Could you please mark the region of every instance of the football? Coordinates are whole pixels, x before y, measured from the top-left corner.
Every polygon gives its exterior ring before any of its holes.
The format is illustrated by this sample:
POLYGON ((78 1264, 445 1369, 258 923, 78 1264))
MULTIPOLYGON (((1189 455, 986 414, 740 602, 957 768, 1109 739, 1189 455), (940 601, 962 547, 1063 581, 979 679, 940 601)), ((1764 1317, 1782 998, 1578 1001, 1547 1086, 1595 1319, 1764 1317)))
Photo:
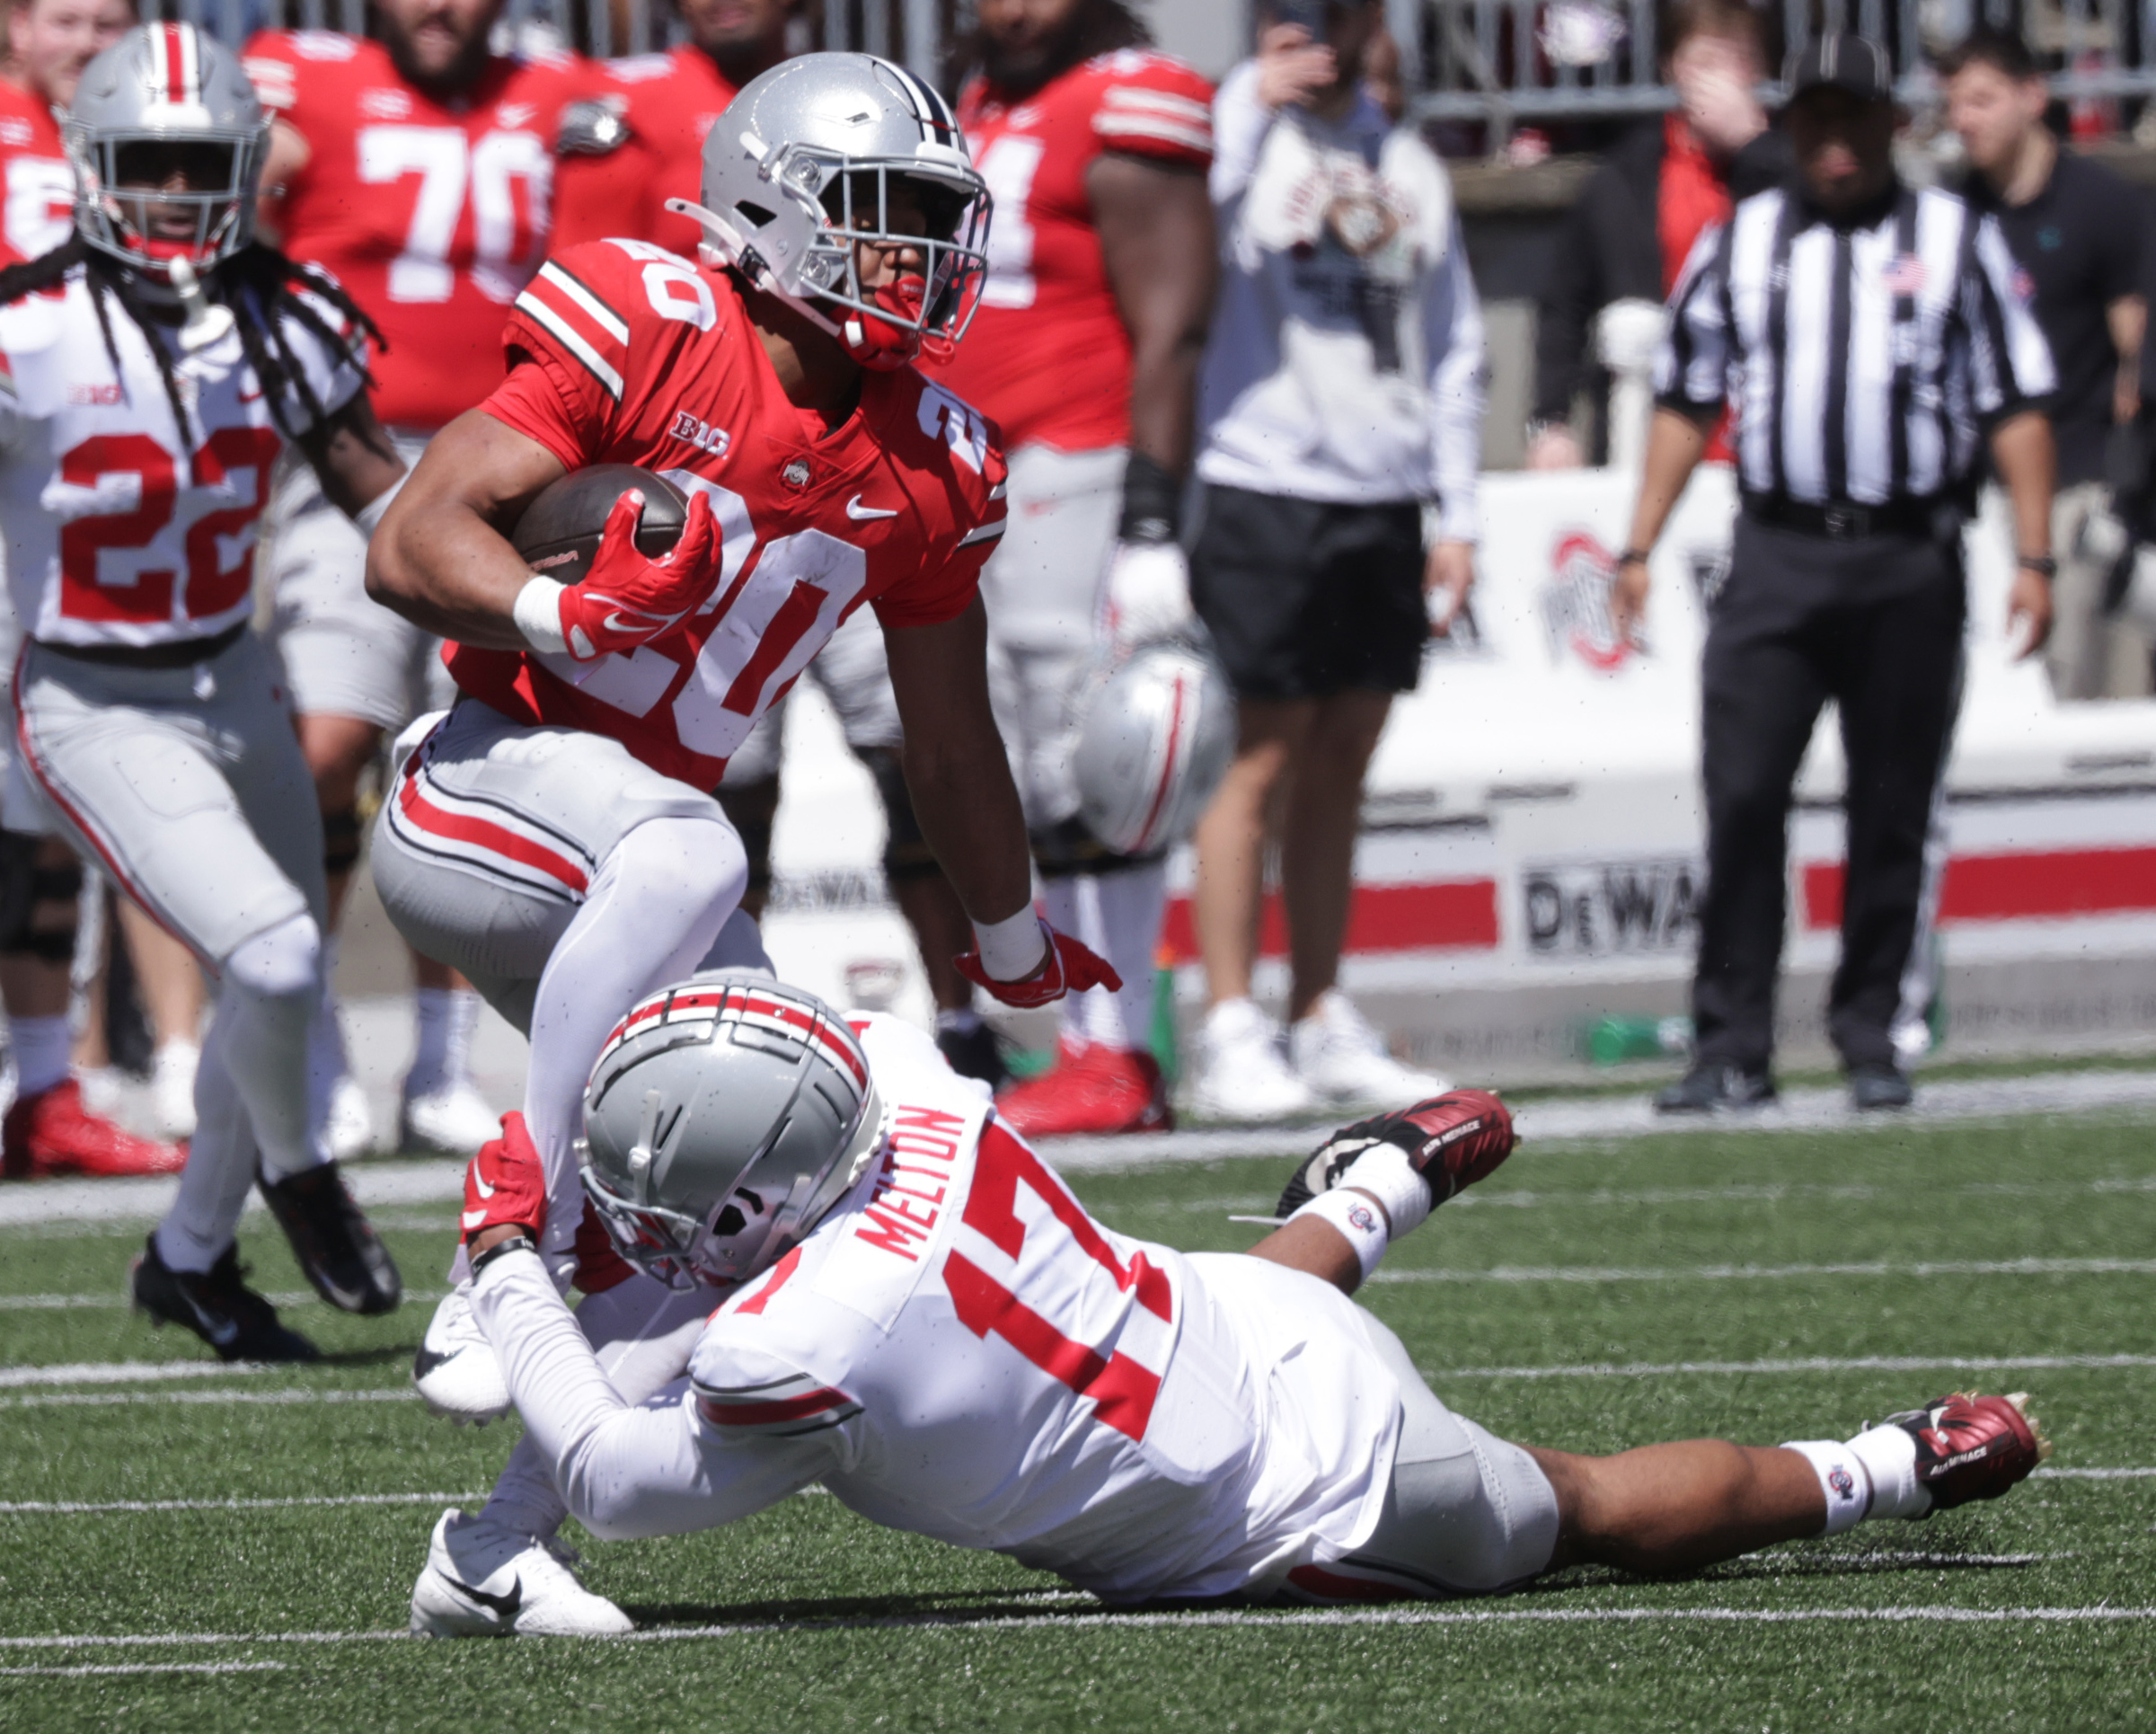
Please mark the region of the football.
POLYGON ((529 503, 509 538, 533 571, 567 585, 577 583, 586 575, 601 540, 607 517, 620 496, 632 487, 642 490, 646 501, 636 540, 639 550, 649 556, 661 556, 675 545, 685 524, 687 497, 675 483, 650 471, 626 464, 604 464, 573 471, 547 486, 529 503))

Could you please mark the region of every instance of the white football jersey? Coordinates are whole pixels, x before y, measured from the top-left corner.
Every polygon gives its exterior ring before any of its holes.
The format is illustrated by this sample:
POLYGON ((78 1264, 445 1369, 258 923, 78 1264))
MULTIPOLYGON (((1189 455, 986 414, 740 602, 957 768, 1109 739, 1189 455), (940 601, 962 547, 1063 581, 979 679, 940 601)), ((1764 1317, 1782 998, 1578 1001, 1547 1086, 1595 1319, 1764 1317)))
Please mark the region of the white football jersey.
POLYGON ((1335 1560, 1367 1538, 1381 1515, 1401 1424, 1400 1388, 1335 1287, 1243 1256, 1188 1256, 1105 1229, 917 1030, 887 1017, 855 1018, 892 1128, 878 1160, 829 1218, 770 1271, 729 1296, 694 1349, 687 1406, 715 1476, 738 1464, 750 1507, 814 1480, 870 1520, 1017 1558, 1114 1600, 1227 1595, 1272 1582, 1294 1565, 1335 1560))
MULTIPOLYGON (((199 445, 181 433, 145 332, 109 297, 104 307, 121 366, 114 368, 83 270, 76 270, 58 295, 29 296, 0 309, 0 513, 14 609, 31 637, 58 644, 142 646, 210 637, 249 615, 256 526, 270 495, 272 467, 284 445, 236 330, 190 356, 169 350, 199 445)), ((363 387, 363 353, 337 352, 296 322, 286 324, 289 346, 324 411, 340 407, 363 387)), ((307 420, 296 391, 287 385, 286 422, 297 429, 307 420)), ((346 323, 336 310, 317 300, 314 305, 331 331, 346 323)))

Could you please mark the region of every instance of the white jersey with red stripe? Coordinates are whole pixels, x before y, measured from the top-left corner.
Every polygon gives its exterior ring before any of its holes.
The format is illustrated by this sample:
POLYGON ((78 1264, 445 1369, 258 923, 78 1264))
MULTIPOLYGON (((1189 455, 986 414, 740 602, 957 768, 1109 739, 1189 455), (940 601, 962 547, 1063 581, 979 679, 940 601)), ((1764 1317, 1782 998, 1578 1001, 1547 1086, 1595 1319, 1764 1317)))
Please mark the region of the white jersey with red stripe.
POLYGON ((1243 1256, 1191 1256, 1119 1234, 1094 1221, 1048 1165, 998 1120, 978 1087, 951 1073, 928 1037, 897 1019, 853 1017, 886 1110, 888 1133, 877 1158, 830 1217, 768 1272, 736 1291, 714 1314, 693 1352, 688 1406, 698 1431, 729 1448, 707 1459, 714 1474, 734 1463, 761 1500, 814 1479, 869 1519, 967 1546, 996 1550, 1116 1600, 1230 1595, 1272 1584, 1294 1566, 1339 1559, 1373 1533, 1387 1492, 1402 1409, 1398 1384, 1358 1325, 1353 1305, 1330 1287, 1243 1256))
MULTIPOLYGON (((172 332, 153 338, 110 297, 101 324, 87 272, 77 267, 58 296, 33 296, 0 308, 0 517, 13 605, 30 636, 52 644, 142 646, 211 637, 250 615, 256 525, 270 495, 272 465, 286 444, 236 329, 206 348, 181 355, 172 332), (190 427, 180 428, 150 344, 165 343, 190 427)), ((288 317, 282 335, 323 411, 334 411, 365 387, 363 347, 339 349, 288 317)), ((309 415, 296 389, 287 382, 281 407, 286 426, 304 429, 309 415)), ((329 330, 343 328, 343 314, 317 297, 309 302, 329 330)), ((251 303, 234 312, 261 324, 267 316, 251 303)))

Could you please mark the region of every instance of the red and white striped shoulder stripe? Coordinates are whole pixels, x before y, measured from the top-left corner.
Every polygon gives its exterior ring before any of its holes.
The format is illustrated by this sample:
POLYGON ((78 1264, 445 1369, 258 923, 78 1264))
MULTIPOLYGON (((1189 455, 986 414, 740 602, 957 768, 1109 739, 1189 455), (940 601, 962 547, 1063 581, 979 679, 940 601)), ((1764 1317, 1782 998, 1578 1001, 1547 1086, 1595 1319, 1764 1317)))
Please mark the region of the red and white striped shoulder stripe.
POLYGON ((628 361, 629 324, 590 285, 555 261, 549 260, 516 299, 515 309, 552 339, 555 349, 590 374, 611 398, 621 401, 628 361))

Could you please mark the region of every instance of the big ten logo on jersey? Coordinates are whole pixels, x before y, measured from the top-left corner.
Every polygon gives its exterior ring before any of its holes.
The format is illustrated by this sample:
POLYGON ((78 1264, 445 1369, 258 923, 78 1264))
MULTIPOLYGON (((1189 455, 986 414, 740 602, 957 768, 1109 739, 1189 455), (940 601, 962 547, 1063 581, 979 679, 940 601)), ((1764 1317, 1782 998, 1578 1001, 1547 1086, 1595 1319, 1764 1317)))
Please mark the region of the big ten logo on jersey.
POLYGON ((919 403, 918 419, 922 432, 945 439, 957 457, 977 474, 985 470, 989 446, 988 425, 985 417, 943 386, 925 383, 919 403))
POLYGON ((995 1337, 1047 1376, 1095 1404, 1095 1419, 1135 1441, 1146 1437, 1175 1338, 1175 1294, 1169 1274, 1134 1246, 1124 1255, 1120 1240, 1096 1224, 1057 1177, 1022 1143, 993 1119, 982 1135, 957 1234, 943 1264, 942 1278, 959 1321, 977 1338, 995 1337))
POLYGON ((718 457, 724 457, 730 447, 731 437, 727 429, 708 424, 688 411, 677 410, 668 430, 669 437, 718 457))
POLYGON ((500 127, 473 134, 457 127, 386 122, 362 126, 357 134, 358 177, 366 186, 410 188, 412 199, 401 251, 390 263, 386 293, 393 303, 440 303, 451 299, 461 268, 484 296, 505 305, 512 301, 543 257, 550 229, 552 159, 545 140, 529 124, 535 114, 529 104, 505 105, 494 111, 500 127))

